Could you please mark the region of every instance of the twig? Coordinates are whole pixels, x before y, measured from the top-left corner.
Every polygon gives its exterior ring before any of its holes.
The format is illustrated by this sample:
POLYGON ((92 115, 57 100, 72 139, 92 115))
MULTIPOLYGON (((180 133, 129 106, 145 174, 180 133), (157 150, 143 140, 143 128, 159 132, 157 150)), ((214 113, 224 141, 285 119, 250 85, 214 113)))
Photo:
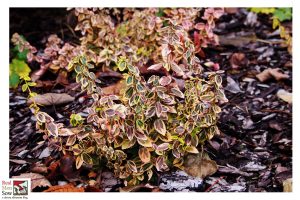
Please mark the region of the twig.
POLYGON ((286 114, 290 116, 292 116, 292 114, 290 112, 281 110, 271 109, 264 109, 260 111, 262 112, 266 112, 277 113, 281 113, 286 114))
POLYGON ((221 176, 220 178, 216 180, 212 185, 211 183, 211 186, 205 190, 205 192, 209 192, 213 186, 219 183, 219 181, 221 181, 224 177, 225 176, 221 176))

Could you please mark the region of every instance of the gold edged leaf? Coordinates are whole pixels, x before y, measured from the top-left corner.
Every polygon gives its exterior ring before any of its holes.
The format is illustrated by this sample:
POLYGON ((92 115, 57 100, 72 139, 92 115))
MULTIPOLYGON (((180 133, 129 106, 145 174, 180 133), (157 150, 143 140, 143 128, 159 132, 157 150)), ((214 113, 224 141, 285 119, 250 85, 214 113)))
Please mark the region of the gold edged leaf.
POLYGON ((171 95, 172 94, 175 96, 182 98, 184 98, 184 94, 177 88, 171 88, 171 93, 172 91, 171 95))
POLYGON ((151 156, 150 152, 149 152, 148 148, 142 147, 144 148, 140 148, 138 153, 140 158, 143 163, 147 163, 150 162, 151 156))
POLYGON ((66 146, 71 146, 75 144, 76 140, 76 135, 72 135, 68 137, 66 144, 66 146))
POLYGON ((82 156, 77 156, 76 161, 76 169, 78 169, 82 166, 83 162, 82 158, 80 157, 82 156))
POLYGON ((166 127, 164 121, 160 119, 156 119, 154 123, 154 127, 156 131, 162 135, 165 135, 166 133, 166 127))
POLYGON ((186 151, 190 153, 198 154, 199 152, 197 148, 193 146, 187 146, 185 150, 186 151))

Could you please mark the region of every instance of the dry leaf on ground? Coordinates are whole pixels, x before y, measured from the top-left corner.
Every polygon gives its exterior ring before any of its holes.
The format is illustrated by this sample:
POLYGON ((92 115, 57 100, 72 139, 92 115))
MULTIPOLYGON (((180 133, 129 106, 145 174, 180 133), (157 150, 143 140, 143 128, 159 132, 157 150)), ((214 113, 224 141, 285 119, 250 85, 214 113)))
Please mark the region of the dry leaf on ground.
POLYGON ((233 69, 237 69, 241 67, 245 67, 249 62, 244 53, 235 53, 231 56, 230 61, 231 66, 233 69))
POLYGON ((72 183, 68 183, 70 184, 62 185, 58 185, 49 187, 48 189, 43 192, 84 192, 84 188, 83 187, 79 187, 79 188, 74 186, 72 183))
POLYGON ((216 162, 209 159, 208 155, 203 154, 203 156, 200 155, 200 153, 198 154, 190 154, 185 158, 184 165, 184 171, 191 176, 195 177, 204 178, 213 174, 217 171, 218 168, 216 162))
POLYGON ((256 75, 257 79, 261 82, 267 81, 268 80, 273 77, 274 78, 276 79, 274 80, 280 81, 278 80, 288 79, 289 77, 289 75, 282 73, 279 68, 273 68, 275 69, 269 68, 260 73, 256 75))
POLYGON ((278 89, 277 95, 279 98, 286 102, 290 104, 292 104, 292 93, 285 91, 287 90, 281 89, 279 91, 278 89))
POLYGON ((36 97, 33 97, 28 100, 28 104, 34 103, 33 102, 33 101, 37 104, 45 106, 54 105, 65 104, 74 101, 75 98, 65 93, 45 93, 45 94, 34 96, 36 97))
POLYGON ((250 43, 251 42, 256 42, 257 40, 257 38, 255 34, 247 36, 240 36, 233 34, 228 34, 226 35, 219 35, 219 42, 221 46, 226 46, 226 45, 238 47, 243 47, 250 43))
POLYGON ((102 88, 103 94, 105 95, 109 95, 113 94, 117 95, 121 94, 121 90, 125 88, 125 82, 122 80, 120 81, 115 84, 102 88))
POLYGON ((34 163, 31 169, 31 172, 42 174, 46 174, 48 172, 48 168, 45 166, 46 165, 39 162, 35 162, 37 163, 34 163))
POLYGON ((31 180, 31 192, 34 188, 39 187, 45 187, 50 186, 48 187, 52 186, 50 182, 42 175, 35 173, 23 173, 18 176, 14 176, 11 178, 17 178, 15 179, 22 178, 30 178, 31 180))

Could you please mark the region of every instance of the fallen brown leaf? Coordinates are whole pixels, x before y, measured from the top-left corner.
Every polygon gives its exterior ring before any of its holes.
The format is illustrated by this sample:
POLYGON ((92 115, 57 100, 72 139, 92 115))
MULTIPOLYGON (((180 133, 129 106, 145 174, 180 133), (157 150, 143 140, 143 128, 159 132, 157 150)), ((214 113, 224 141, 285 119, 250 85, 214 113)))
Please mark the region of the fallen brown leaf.
POLYGON ((213 174, 217 171, 218 168, 216 162, 211 160, 207 155, 203 153, 202 157, 200 152, 199 154, 190 154, 185 158, 184 165, 184 171, 189 175, 195 177, 204 178, 213 174))
POLYGON ((232 54, 232 55, 230 59, 230 63, 233 69, 237 69, 241 67, 245 67, 249 62, 249 61, 246 57, 244 53, 236 53, 232 54))
POLYGON ((278 81, 284 79, 288 79, 289 77, 289 75, 282 73, 279 68, 269 68, 260 73, 256 75, 257 79, 261 82, 265 82, 264 81, 268 80, 273 77, 274 78, 278 81))
POLYGON ((94 178, 97 177, 97 173, 96 173, 93 171, 92 171, 88 173, 88 177, 90 178, 94 178))
POLYGON ((17 178, 15 179, 22 178, 30 178, 31 180, 31 190, 32 190, 37 187, 45 187, 50 186, 48 187, 52 186, 50 182, 42 175, 35 173, 23 173, 18 176, 14 176, 11 178, 17 178))
POLYGON ((252 42, 256 42, 257 40, 257 38, 255 34, 247 36, 227 35, 219 35, 219 43, 221 46, 228 45, 238 47, 243 47, 249 43, 252 42))
POLYGON ((58 174, 59 164, 60 166, 60 161, 58 160, 59 161, 52 162, 47 169, 47 170, 49 173, 47 176, 48 179, 51 180, 55 178, 58 174))
POLYGON ((68 72, 66 71, 60 71, 58 74, 58 75, 56 79, 56 83, 59 84, 63 85, 67 85, 69 84, 68 77, 68 72))
POLYGON ((31 172, 42 174, 46 174, 48 172, 48 168, 43 164, 38 162, 36 163, 34 163, 31 169, 31 172))
POLYGON ((113 94, 118 95, 122 93, 122 89, 126 88, 124 87, 126 86, 124 81, 122 80, 121 80, 115 84, 102 88, 103 94, 105 95, 109 95, 113 94))
POLYGON ((72 183, 68 183, 70 184, 62 185, 51 186, 46 190, 43 192, 84 192, 84 188, 83 187, 79 187, 79 188, 74 186, 72 183))
POLYGON ((40 95, 36 95, 36 96, 31 98, 28 100, 28 104, 34 103, 33 102, 33 101, 37 104, 45 106, 53 105, 57 105, 64 104, 74 101, 75 98, 65 93, 47 93, 40 95))
POLYGON ((67 180, 70 181, 70 182, 79 180, 78 177, 80 170, 76 170, 75 165, 75 160, 73 156, 69 155, 64 155, 60 160, 60 171, 67 180))
POLYGON ((37 85, 34 87, 38 88, 42 88, 46 90, 50 90, 55 84, 56 81, 52 81, 48 80, 44 81, 38 80, 36 81, 37 85))

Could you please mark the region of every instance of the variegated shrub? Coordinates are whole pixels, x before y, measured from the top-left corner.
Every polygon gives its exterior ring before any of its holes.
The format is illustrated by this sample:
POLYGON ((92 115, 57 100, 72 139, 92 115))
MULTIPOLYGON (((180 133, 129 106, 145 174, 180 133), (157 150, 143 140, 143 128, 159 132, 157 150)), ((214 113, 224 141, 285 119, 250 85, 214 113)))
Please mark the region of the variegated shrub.
POLYGON ((163 28, 161 53, 162 61, 151 66, 150 69, 157 70, 164 68, 166 73, 162 76, 152 75, 147 81, 140 73, 138 67, 133 65, 126 57, 118 57, 117 68, 123 73, 126 86, 120 96, 103 94, 101 88, 96 85, 98 81, 93 73, 88 71, 93 67, 90 59, 85 55, 78 56, 71 61, 68 68, 74 68, 77 73, 76 81, 81 84, 81 89, 86 91, 94 100, 93 104, 89 109, 89 114, 85 122, 81 123, 82 119, 73 115, 73 122, 79 127, 69 129, 65 128, 60 124, 56 124, 50 116, 43 112, 37 113, 38 127, 52 143, 64 152, 71 152, 76 158, 76 165, 79 169, 83 163, 92 166, 98 166, 101 162, 105 162, 109 168, 113 169, 116 176, 127 181, 128 185, 134 185, 143 180, 150 180, 154 171, 164 172, 174 167, 183 168, 184 159, 186 155, 199 153, 206 141, 211 139, 214 135, 219 133, 217 125, 218 114, 221 110, 218 103, 227 101, 222 88, 222 78, 218 72, 203 72, 200 61, 195 55, 194 43, 189 38, 185 29, 171 20, 171 25, 163 28), (184 82, 183 87, 178 85, 175 77, 180 77, 184 82))
MULTIPOLYGON (((223 13, 223 9, 207 8, 146 8, 142 9, 132 8, 76 8, 72 10, 77 18, 77 23, 75 30, 81 33, 79 44, 71 42, 65 42, 56 35, 50 35, 47 40, 45 48, 37 51, 37 49, 29 44, 25 39, 17 33, 13 34, 11 41, 17 47, 18 51, 25 53, 29 64, 34 61, 38 63, 40 67, 39 71, 35 71, 31 77, 33 81, 37 80, 48 70, 54 73, 62 72, 66 74, 72 69, 67 66, 73 58, 84 53, 88 56, 93 64, 97 67, 109 67, 114 68, 118 57, 123 56, 127 57, 134 66, 141 67, 149 66, 150 63, 159 63, 166 62, 165 56, 168 51, 166 44, 173 41, 166 41, 162 40, 165 34, 166 28, 174 23, 180 26, 185 31, 184 38, 191 37, 194 43, 194 52, 203 56, 202 48, 206 48, 210 44, 214 45, 218 43, 218 37, 212 32, 215 25, 215 20, 219 18, 223 13), (165 54, 160 54, 162 50, 165 54)), ((179 46, 176 50, 179 56, 184 55, 186 59, 191 51, 190 47, 186 50, 179 46)), ((171 66, 165 65, 166 69, 171 66)))

